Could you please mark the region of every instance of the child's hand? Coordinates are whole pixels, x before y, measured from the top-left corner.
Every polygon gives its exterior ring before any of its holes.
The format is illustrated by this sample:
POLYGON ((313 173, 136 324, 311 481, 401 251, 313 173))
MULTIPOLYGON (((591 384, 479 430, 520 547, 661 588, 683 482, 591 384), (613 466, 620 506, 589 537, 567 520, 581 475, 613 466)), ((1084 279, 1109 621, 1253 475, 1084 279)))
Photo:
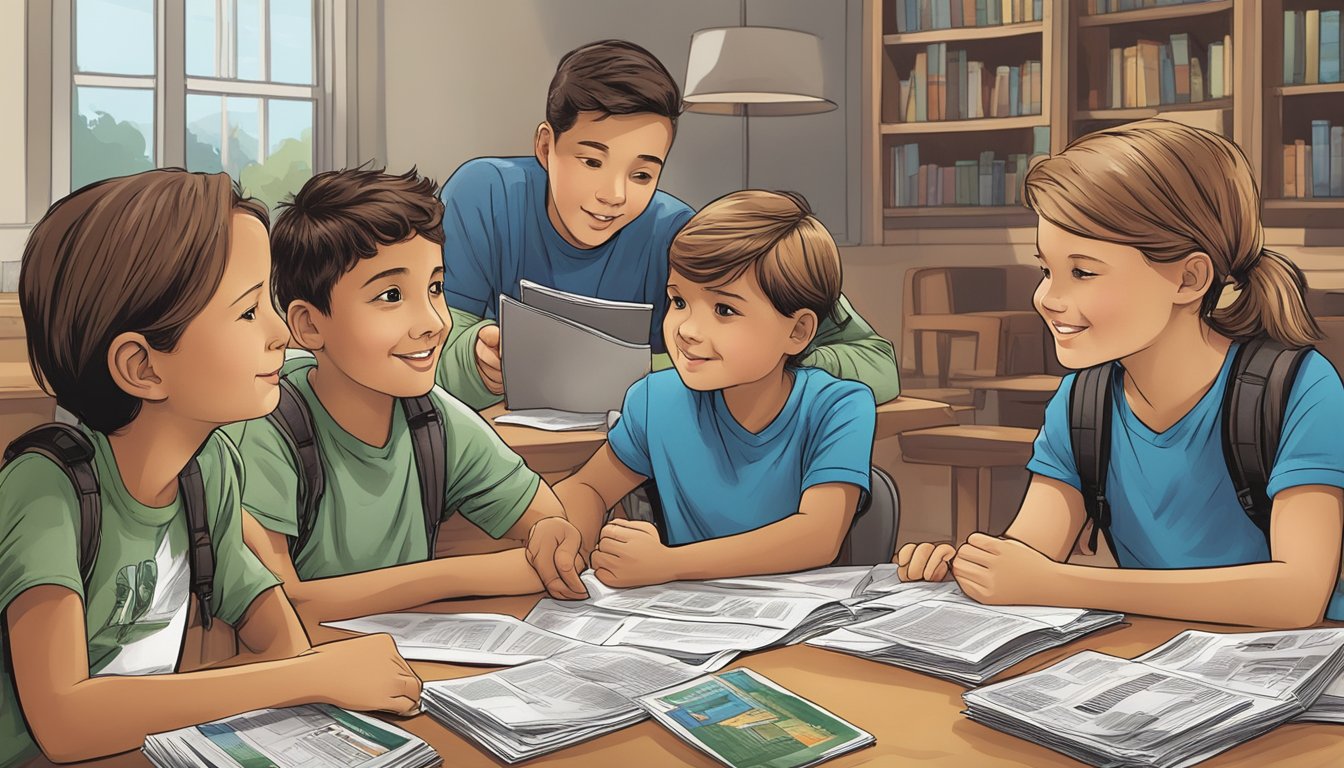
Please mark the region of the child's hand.
POLYGON ((588 594, 579 575, 586 567, 580 553, 582 535, 565 517, 544 517, 534 524, 529 533, 526 546, 526 555, 528 562, 537 573, 548 594, 556 599, 577 600, 588 598, 588 594))
POLYGON ((957 551, 951 544, 945 543, 935 544, 927 543, 907 544, 898 551, 894 561, 898 566, 898 577, 902 582, 913 581, 942 581, 948 577, 949 565, 957 551))
POLYGON ((597 548, 592 554, 591 563, 599 580, 609 587, 632 587, 663 583, 677 579, 673 550, 661 543, 657 530, 653 524, 641 521, 614 520, 602 528, 597 548))
POLYGON ((976 533, 957 551, 952 570, 959 585, 968 596, 982 603, 994 605, 1035 605, 1045 603, 1045 592, 1057 564, 1038 551, 1016 540, 999 538, 976 533))
POLYGON ((324 702, 343 708, 362 711, 384 711, 401 715, 409 715, 418 712, 422 682, 398 652, 390 635, 373 634, 316 646, 305 656, 315 668, 312 677, 315 691, 324 702))
POLYGON ((502 395, 504 391, 501 358, 500 328, 497 324, 492 323, 482 327, 478 333, 475 346, 476 366, 482 381, 488 390, 495 395, 502 395))

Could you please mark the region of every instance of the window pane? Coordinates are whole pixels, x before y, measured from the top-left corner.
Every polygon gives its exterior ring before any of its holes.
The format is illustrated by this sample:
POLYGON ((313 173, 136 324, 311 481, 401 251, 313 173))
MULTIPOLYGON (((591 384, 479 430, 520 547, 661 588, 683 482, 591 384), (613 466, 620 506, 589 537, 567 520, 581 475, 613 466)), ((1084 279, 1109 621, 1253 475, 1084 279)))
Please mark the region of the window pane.
POLYGON ((237 78, 247 80, 262 80, 264 76, 261 65, 261 29, 264 21, 262 0, 236 0, 237 42, 237 78))
POLYGON ((186 38, 185 43, 186 71, 189 76, 210 77, 218 77, 216 38, 217 32, 216 9, 216 0, 186 0, 186 38))
POLYGON ((259 99, 197 94, 187 94, 186 117, 187 124, 186 153, 189 170, 213 172, 226 171, 237 180, 241 170, 259 159, 260 114, 259 99))
POLYGON ((75 8, 76 26, 76 67, 77 71, 132 75, 151 75, 155 73, 155 31, 154 0, 76 0, 75 8))
POLYGON ((71 140, 71 185, 73 190, 102 179, 148 170, 154 168, 154 91, 150 89, 76 87, 74 91, 71 140))
POLYGON ((221 159, 220 142, 224 97, 216 95, 192 94, 186 95, 186 166, 188 170, 200 172, 217 173, 223 170, 221 159))
POLYGON ((270 0, 270 22, 271 81, 276 82, 302 84, 312 84, 313 28, 313 0, 270 0))
POLYGON ((280 201, 295 193, 312 176, 313 160, 313 103, 309 101, 296 101, 272 99, 267 101, 268 125, 267 135, 268 155, 263 162, 243 169, 240 182, 247 193, 262 200, 273 210, 280 201))

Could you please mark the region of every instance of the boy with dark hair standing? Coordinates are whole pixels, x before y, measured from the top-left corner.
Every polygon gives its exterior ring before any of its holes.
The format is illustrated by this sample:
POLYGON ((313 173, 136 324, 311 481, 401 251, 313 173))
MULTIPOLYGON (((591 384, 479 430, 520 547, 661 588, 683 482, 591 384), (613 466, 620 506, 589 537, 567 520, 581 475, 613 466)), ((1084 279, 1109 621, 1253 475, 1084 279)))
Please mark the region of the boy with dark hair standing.
MULTIPOLYGON (((648 337, 654 353, 665 353, 661 330, 667 307, 668 248, 673 238, 694 212, 685 204, 656 187, 672 143, 681 109, 681 90, 663 65, 645 49, 623 40, 602 40, 571 51, 561 59, 549 88, 545 119, 536 129, 533 157, 476 159, 463 164, 445 184, 441 194, 445 207, 443 255, 446 298, 454 313, 454 326, 438 370, 437 383, 477 410, 499 401, 503 391, 497 311, 500 293, 518 297, 520 279, 598 298, 651 303, 655 309, 648 337)), ((899 394, 893 345, 876 334, 842 296, 831 314, 824 318, 802 362, 869 385, 881 403, 899 394)))
POLYGON ((518 594, 547 589, 558 598, 581 597, 579 538, 552 492, 475 413, 433 385, 435 365, 451 322, 443 298, 441 209, 434 183, 411 172, 396 177, 374 170, 356 169, 317 174, 280 214, 272 233, 276 295, 296 344, 313 355, 288 359, 280 375, 309 415, 322 472, 321 495, 314 506, 293 423, 277 421, 280 412, 232 428, 247 470, 242 506, 251 514, 244 527, 247 542, 278 577, 304 620, 311 623, 402 609, 436 600, 467 595, 518 594), (527 542, 526 549, 433 560, 433 531, 440 520, 459 512, 495 539, 505 536, 527 542), (426 500, 412 403, 427 399, 442 427, 429 433, 442 442, 442 498, 426 500))

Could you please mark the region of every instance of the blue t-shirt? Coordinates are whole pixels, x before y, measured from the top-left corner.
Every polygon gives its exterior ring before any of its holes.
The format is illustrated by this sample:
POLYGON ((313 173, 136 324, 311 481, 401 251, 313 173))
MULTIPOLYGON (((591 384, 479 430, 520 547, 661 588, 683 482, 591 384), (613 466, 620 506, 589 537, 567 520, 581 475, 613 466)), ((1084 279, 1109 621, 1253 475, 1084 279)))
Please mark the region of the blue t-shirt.
MULTIPOLYGON (((1123 371, 1116 365, 1112 386, 1110 459, 1105 492, 1112 514, 1110 533, 1119 566, 1146 569, 1184 569, 1227 566, 1269 561, 1270 554, 1266 537, 1240 506, 1233 489, 1222 447, 1222 404, 1237 346, 1233 344, 1212 387, 1186 415, 1162 433, 1154 432, 1135 416, 1123 395, 1123 371)), ((1307 354, 1292 385, 1277 455, 1266 487, 1270 498, 1286 488, 1305 485, 1323 485, 1344 488, 1344 444, 1338 433, 1344 422, 1344 386, 1330 362, 1315 351, 1307 354)), ((1069 374, 1047 406, 1044 424, 1036 439, 1028 470, 1081 488, 1069 430, 1069 400, 1075 374, 1069 374)), ((1338 584, 1326 612, 1329 619, 1344 620, 1344 584, 1338 584)))
POLYGON ((651 303, 654 307, 649 339, 654 353, 664 352, 662 329, 668 274, 668 252, 672 239, 694 213, 685 203, 662 191, 655 192, 646 210, 600 247, 580 250, 565 241, 551 223, 546 212, 547 174, 534 157, 515 158, 477 158, 462 165, 444 184, 441 195, 444 205, 444 288, 447 304, 487 319, 497 319, 500 293, 518 299, 521 278, 565 291, 611 300, 651 303))
POLYGON ((837 379, 819 368, 797 368, 788 401, 773 421, 758 434, 742 427, 730 413, 720 391, 699 392, 685 386, 675 368, 653 373, 629 387, 618 423, 607 436, 615 456, 632 471, 655 480, 666 519, 667 543, 674 545, 730 536, 775 523, 797 512, 803 491, 815 485, 836 482, 851 483, 868 492, 876 413, 872 390, 860 383, 837 379))

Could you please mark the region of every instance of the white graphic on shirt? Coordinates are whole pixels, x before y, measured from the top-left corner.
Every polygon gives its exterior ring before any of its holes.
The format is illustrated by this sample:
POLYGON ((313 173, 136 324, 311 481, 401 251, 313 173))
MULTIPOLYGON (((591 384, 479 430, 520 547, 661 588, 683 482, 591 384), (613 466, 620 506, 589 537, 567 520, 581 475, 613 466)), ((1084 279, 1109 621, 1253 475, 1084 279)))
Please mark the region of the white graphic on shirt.
POLYGON ((165 534, 153 559, 121 567, 116 578, 116 603, 105 625, 90 642, 90 672, 97 675, 138 675, 159 674, 173 671, 176 667, 187 619, 190 569, 185 551, 174 557, 169 548, 169 536, 165 534))

